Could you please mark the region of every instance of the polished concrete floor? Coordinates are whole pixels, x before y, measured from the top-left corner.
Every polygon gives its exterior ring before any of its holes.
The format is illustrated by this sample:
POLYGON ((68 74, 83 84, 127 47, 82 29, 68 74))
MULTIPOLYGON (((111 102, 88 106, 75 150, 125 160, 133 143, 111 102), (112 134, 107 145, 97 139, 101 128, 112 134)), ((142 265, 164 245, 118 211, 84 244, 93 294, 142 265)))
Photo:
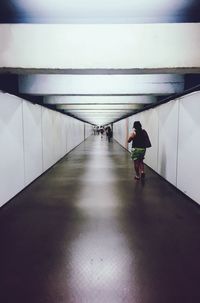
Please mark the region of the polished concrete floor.
POLYGON ((157 303, 200 303, 200 208, 148 168, 146 182, 134 181, 132 164, 128 153, 116 143, 109 143, 98 136, 92 136, 64 158, 45 174, 38 179, 0 210, 0 303, 157 303))

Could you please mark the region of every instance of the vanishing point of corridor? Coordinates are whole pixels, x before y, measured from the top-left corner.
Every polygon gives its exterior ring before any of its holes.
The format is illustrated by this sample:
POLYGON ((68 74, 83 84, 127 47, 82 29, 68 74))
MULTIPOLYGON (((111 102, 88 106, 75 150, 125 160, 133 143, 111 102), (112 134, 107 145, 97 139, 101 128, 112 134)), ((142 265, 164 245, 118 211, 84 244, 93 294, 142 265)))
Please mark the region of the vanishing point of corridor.
POLYGON ((145 181, 134 181, 132 163, 128 152, 115 142, 109 144, 105 139, 101 140, 100 136, 91 136, 43 175, 19 194, 0 210, 0 283, 1 287, 0 296, 0 303, 123 303, 195 303, 200 302, 200 264, 199 260, 200 244, 200 212, 198 206, 151 170, 146 168, 147 176, 145 181))

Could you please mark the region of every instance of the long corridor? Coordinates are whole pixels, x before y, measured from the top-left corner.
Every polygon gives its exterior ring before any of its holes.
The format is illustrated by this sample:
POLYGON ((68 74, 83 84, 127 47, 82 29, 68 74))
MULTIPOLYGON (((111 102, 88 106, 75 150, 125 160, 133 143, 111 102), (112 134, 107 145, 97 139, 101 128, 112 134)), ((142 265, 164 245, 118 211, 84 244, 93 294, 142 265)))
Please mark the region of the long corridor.
POLYGON ((151 170, 146 168, 146 178, 144 182, 134 180, 132 163, 128 152, 115 142, 108 143, 105 139, 101 140, 100 136, 91 136, 48 171, 19 194, 0 210, 0 303, 7 303, 160 303, 195 303, 200 302, 200 266, 199 258, 200 248, 200 210, 198 206, 151 170))

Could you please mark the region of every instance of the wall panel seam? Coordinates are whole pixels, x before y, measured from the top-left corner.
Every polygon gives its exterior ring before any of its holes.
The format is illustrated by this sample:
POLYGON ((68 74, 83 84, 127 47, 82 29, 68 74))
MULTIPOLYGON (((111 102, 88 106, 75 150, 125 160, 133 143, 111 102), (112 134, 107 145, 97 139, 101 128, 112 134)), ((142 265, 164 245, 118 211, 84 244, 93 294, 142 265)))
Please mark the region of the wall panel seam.
POLYGON ((178 110, 177 125, 177 148, 176 146, 177 150, 176 165, 176 188, 178 185, 178 168, 179 152, 179 145, 180 129, 180 99, 178 99, 178 110))
POLYGON ((24 176, 24 187, 26 184, 26 168, 25 153, 25 134, 24 119, 24 100, 21 100, 22 106, 22 132, 23 148, 23 162, 24 166, 23 164, 24 168, 23 166, 24 176))
POLYGON ((156 109, 157 115, 157 125, 158 129, 157 134, 157 159, 156 168, 158 173, 159 154, 159 150, 160 151, 159 147, 160 139, 160 133, 159 129, 160 125, 159 115, 159 111, 160 110, 156 109))
POLYGON ((42 146, 42 172, 44 172, 44 141, 43 134, 44 136, 43 127, 43 113, 44 111, 42 106, 41 108, 41 132, 42 146))

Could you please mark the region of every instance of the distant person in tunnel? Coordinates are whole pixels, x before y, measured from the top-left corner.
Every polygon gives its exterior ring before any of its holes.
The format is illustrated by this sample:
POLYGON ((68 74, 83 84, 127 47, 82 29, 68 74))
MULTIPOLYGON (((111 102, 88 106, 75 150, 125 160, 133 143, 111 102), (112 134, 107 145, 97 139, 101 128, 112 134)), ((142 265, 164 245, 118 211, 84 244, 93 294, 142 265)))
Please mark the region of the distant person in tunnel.
POLYGON ((133 125, 133 128, 128 138, 128 143, 132 142, 132 146, 131 157, 134 162, 134 166, 136 175, 135 174, 135 179, 138 180, 145 177, 144 166, 143 160, 146 152, 146 148, 147 148, 151 147, 151 143, 149 137, 147 133, 142 127, 140 121, 135 121, 133 125))
POLYGON ((102 139, 104 134, 104 130, 103 126, 100 126, 101 139, 102 139))
POLYGON ((112 137, 113 136, 112 131, 110 126, 109 125, 106 129, 106 133, 108 140, 108 142, 110 142, 112 137))

